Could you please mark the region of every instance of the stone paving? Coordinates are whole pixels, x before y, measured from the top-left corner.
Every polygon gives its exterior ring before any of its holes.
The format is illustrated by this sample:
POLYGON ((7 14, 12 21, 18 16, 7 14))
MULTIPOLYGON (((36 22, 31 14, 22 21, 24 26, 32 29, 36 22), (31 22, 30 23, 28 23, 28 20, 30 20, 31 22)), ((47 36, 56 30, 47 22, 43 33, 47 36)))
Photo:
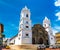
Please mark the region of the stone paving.
MULTIPOLYGON (((50 48, 46 48, 41 50, 60 50, 60 48, 56 48, 54 49, 50 48)), ((4 50, 16 50, 14 49, 1 49, 4 50)), ((23 50, 27 50, 29 49, 25 49, 23 50)), ((36 50, 40 50, 42 49, 38 49, 36 50)), ((21 50, 20 48, 19 50, 21 50)))
MULTIPOLYGON (((60 50, 60 48, 54 48, 56 49, 50 48, 46 48, 41 50, 60 50)), ((4 50, 16 50, 14 49, 1 49, 4 50)), ((29 49, 25 49, 23 50, 27 50, 29 49)), ((40 50, 42 49, 38 49, 36 50, 40 50)), ((20 50, 22 49, 17 49, 20 50)))
POLYGON ((9 49, 1 49, 4 50, 11 50, 9 49))

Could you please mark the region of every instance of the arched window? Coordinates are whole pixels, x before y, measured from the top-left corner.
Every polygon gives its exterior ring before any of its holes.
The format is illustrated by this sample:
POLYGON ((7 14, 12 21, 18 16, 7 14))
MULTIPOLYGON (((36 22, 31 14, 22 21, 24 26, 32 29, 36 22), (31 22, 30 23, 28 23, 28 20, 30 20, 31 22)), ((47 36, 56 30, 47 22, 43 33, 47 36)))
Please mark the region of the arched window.
POLYGON ((26 28, 29 28, 29 26, 26 26, 26 28))
POLYGON ((25 35, 28 36, 28 34, 25 35))
POLYGON ((46 28, 46 24, 44 24, 45 26, 46 28))
POLYGON ((20 40, 20 36, 18 39, 20 40))
POLYGON ((26 17, 28 17, 28 14, 26 14, 26 17))
POLYGON ((14 42, 15 44, 15 39, 14 42))
POLYGON ((28 24, 28 21, 25 22, 28 24))

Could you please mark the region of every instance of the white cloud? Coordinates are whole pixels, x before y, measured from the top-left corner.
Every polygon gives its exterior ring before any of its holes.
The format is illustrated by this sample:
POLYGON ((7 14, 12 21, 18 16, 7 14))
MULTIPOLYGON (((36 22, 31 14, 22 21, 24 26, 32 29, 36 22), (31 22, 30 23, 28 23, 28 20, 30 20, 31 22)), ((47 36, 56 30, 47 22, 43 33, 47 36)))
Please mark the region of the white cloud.
POLYGON ((58 0, 55 2, 55 6, 60 6, 60 0, 58 0))
POLYGON ((53 33, 54 36, 55 34, 56 33, 59 31, 55 29, 52 29, 53 33))
POLYGON ((60 32, 60 26, 55 25, 52 29, 54 35, 56 34, 54 33, 60 32))
POLYGON ((58 18, 57 20, 60 20, 60 12, 59 12, 55 14, 58 18))
POLYGON ((60 30, 60 26, 55 26, 56 31, 57 30, 60 30))
MULTIPOLYGON (((60 7, 60 0, 56 0, 55 5, 56 7, 60 7)), ((55 14, 58 18, 56 21, 60 20, 60 12, 58 12, 55 14)), ((59 9, 59 11, 60 11, 60 10, 59 9)))
MULTIPOLYGON (((55 34, 56 33, 60 31, 60 26, 55 25, 52 29, 53 31, 54 36, 55 34)), ((56 0, 56 2, 54 3, 56 7, 60 7, 60 0, 56 0)), ((60 20, 60 9, 59 12, 58 12, 54 15, 58 17, 56 21, 60 20)))

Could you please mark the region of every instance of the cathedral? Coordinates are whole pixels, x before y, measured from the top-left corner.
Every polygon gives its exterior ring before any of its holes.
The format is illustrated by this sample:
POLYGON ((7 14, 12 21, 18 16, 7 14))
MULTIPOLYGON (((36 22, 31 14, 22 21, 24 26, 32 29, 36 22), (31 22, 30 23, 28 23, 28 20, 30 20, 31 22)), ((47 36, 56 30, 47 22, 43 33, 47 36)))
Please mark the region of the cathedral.
POLYGON ((38 24, 34 26, 34 28, 32 28, 31 18, 30 20, 31 12, 30 12, 30 9, 27 8, 26 6, 21 10, 21 14, 20 14, 19 31, 18 34, 16 36, 10 39, 10 43, 13 43, 14 45, 22 45, 22 44, 45 44, 45 45, 48 45, 48 44, 52 46, 52 45, 55 45, 55 39, 53 35, 52 28, 51 28, 51 23, 50 23, 50 20, 46 16, 45 19, 43 20, 43 26, 42 26, 38 24), (34 29, 37 30, 37 32, 33 31, 34 29), (38 31, 40 29, 40 32, 38 31), (37 26, 39 26, 37 27, 37 26), (38 28, 40 28, 38 29, 38 28), (45 30, 43 31, 43 30, 45 30), (44 31, 46 31, 44 32, 44 31), (41 26, 41 27, 40 26, 41 26), (42 31, 41 31, 42 30, 42 31), (46 35, 46 36, 45 36, 46 35))

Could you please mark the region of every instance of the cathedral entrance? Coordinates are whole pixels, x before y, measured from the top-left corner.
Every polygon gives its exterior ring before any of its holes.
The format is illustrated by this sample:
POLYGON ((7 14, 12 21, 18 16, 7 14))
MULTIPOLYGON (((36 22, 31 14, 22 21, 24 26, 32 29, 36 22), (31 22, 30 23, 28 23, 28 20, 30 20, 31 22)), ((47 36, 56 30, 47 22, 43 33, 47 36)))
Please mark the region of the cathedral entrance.
POLYGON ((32 38, 32 44, 35 44, 35 38, 32 38))
POLYGON ((36 38, 32 38, 32 44, 43 44, 44 43, 42 38, 40 38, 36 40, 34 39, 36 38))
POLYGON ((43 39, 41 38, 39 38, 39 43, 37 44, 43 44, 43 39))

